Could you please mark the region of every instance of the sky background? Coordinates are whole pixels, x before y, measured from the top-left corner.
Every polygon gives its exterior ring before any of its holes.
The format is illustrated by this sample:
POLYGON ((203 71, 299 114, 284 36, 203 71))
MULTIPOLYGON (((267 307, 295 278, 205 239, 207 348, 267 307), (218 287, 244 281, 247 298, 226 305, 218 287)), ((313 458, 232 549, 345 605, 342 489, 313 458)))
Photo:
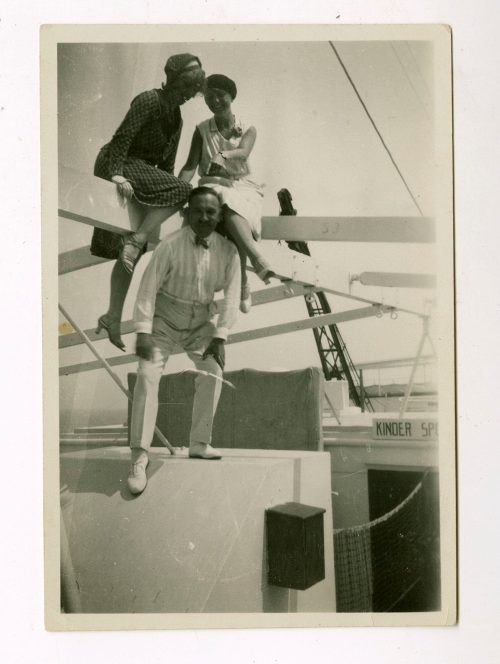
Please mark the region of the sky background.
MULTIPOLYGON (((278 215, 277 190, 287 187, 300 216, 420 216, 418 211, 360 103, 328 42, 285 42, 217 43, 155 44, 63 44, 59 46, 58 93, 59 163, 89 173, 99 148, 110 139, 136 94, 160 85, 164 79, 163 69, 166 59, 174 53, 188 51, 199 56, 207 73, 223 73, 234 79, 239 89, 232 108, 236 115, 257 128, 258 137, 251 159, 254 180, 265 183, 263 215, 278 215)), ((433 54, 430 42, 336 42, 337 50, 424 215, 433 215, 433 54)), ((331 286, 347 292, 350 275, 366 271, 433 273, 436 257, 432 245, 310 242, 311 254, 331 271, 331 286)), ((372 318, 340 325, 340 330, 355 364, 415 355, 422 329, 418 318, 401 313, 397 320, 372 318)), ((311 330, 228 346, 226 370, 248 367, 265 370, 295 369, 320 364, 311 330)), ((92 327, 100 314, 106 311, 111 264, 104 264, 59 277, 59 300, 83 328, 92 327)), ((102 369, 62 379, 61 408, 64 412, 78 411, 85 420, 95 408, 125 412, 122 397, 102 369)), ((254 307, 248 316, 240 316, 233 332, 307 317, 303 298, 254 307)), ((385 289, 363 286, 355 281, 351 293, 376 300, 386 297, 402 306, 421 310, 434 291, 413 289, 385 289)), ((182 106, 184 125, 175 171, 184 164, 195 125, 211 114, 201 97, 182 106)), ((91 227, 62 219, 59 224, 59 252, 90 244, 91 227)), ((365 383, 406 381, 410 368, 365 372, 365 383)), ((73 364, 93 359, 87 348, 79 346, 60 352, 61 365, 73 364)), ((134 296, 148 257, 139 263, 124 311, 124 320, 131 318, 134 296)), ((359 303, 347 298, 329 297, 333 312, 359 307, 359 303)), ((190 361, 182 355, 170 358, 167 374, 190 368, 190 361)), ((118 353, 105 339, 97 347, 107 358, 118 353)), ((179 221, 173 218, 163 225, 163 234, 177 228, 179 221)), ((115 369, 122 378, 136 367, 132 364, 115 369)), ((432 370, 418 371, 417 381, 432 378, 432 370)), ((134 336, 125 337, 129 352, 133 351, 134 336)), ((263 285, 251 274, 251 286, 259 289, 263 285)))

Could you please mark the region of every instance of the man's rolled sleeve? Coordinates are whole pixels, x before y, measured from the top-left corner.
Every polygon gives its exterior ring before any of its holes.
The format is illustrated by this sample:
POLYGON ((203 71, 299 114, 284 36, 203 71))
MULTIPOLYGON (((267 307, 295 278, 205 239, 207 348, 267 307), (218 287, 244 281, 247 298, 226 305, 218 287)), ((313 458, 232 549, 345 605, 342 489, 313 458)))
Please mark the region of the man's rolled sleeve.
POLYGON ((238 253, 234 247, 231 247, 232 252, 232 256, 228 262, 226 269, 224 289, 224 297, 222 301, 219 305, 219 315, 214 337, 227 340, 228 335, 237 318, 240 298, 241 280, 241 276, 240 259, 238 253))
POLYGON ((168 245, 164 243, 160 243, 153 253, 150 261, 143 274, 138 292, 133 315, 135 331, 137 333, 152 333, 156 299, 157 293, 167 273, 170 261, 170 254, 168 245))

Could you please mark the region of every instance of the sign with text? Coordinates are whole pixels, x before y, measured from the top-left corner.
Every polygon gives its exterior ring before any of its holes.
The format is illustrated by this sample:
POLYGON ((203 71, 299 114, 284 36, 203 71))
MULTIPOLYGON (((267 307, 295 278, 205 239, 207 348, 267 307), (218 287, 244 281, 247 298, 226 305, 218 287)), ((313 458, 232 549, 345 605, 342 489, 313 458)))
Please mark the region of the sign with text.
POLYGON ((438 436, 438 423, 437 419, 400 419, 374 418, 372 426, 372 438, 382 440, 437 440, 438 436))

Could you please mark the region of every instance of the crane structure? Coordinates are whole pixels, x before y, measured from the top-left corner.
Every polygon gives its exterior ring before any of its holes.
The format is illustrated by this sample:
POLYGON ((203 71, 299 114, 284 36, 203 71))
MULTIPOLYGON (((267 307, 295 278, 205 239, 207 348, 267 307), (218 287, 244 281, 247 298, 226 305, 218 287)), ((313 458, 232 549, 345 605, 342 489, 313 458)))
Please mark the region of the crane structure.
MULTIPOLYGON (((360 377, 346 347, 337 325, 330 324, 312 328, 324 375, 326 380, 338 380, 345 378, 348 382, 350 398, 356 406, 373 412, 374 408, 369 398, 363 391, 360 377)), ((314 317, 332 312, 326 294, 322 291, 307 293, 304 298, 309 316, 314 317)), ((288 189, 283 188, 277 194, 280 205, 280 215, 295 216, 297 211, 292 204, 292 197, 288 189)), ((304 255, 311 256, 307 242, 301 241, 286 241, 289 248, 304 255)))

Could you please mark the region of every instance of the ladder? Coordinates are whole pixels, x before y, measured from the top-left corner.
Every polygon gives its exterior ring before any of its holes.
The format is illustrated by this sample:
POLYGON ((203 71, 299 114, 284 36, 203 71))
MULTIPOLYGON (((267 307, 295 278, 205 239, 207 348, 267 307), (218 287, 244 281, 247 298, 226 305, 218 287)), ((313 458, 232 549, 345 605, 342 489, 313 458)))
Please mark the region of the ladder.
MULTIPOLYGON (((343 377, 347 380, 349 388, 349 395, 354 404, 364 410, 375 411, 369 398, 362 389, 361 379, 351 358, 338 328, 334 323, 330 325, 312 328, 323 371, 326 380, 339 379, 343 377)), ((307 294, 304 297, 309 316, 313 317, 332 312, 325 293, 320 291, 307 294)), ((280 215, 296 216, 297 210, 293 208, 291 193, 283 187, 277 194, 280 205, 280 215)), ((302 241, 286 241, 288 247, 294 251, 310 256, 310 251, 307 243, 302 241)))

